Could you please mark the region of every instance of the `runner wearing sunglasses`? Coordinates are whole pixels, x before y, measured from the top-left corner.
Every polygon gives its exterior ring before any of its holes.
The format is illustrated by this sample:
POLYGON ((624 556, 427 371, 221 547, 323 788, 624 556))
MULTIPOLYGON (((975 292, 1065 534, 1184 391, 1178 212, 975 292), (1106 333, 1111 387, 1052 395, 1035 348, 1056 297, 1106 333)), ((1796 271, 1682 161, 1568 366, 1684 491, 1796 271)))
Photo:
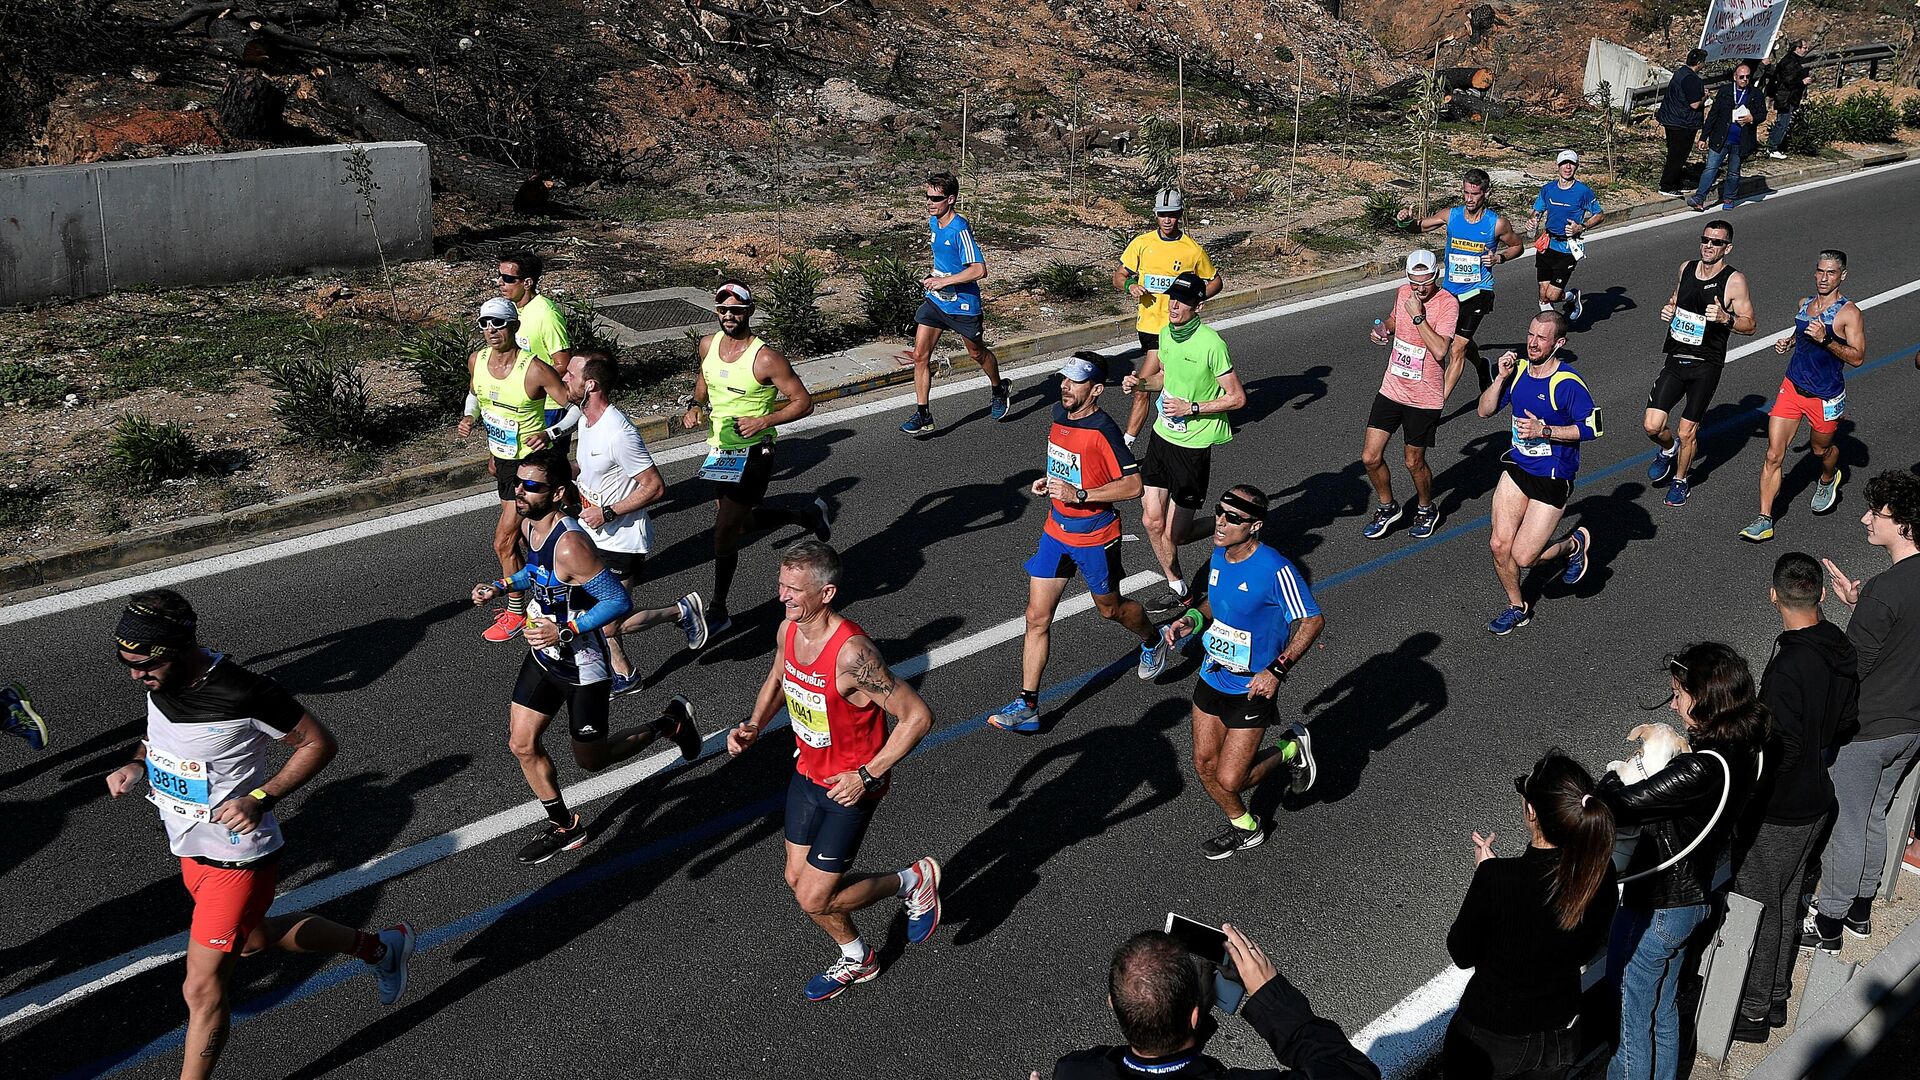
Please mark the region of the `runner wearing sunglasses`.
MULTIPOLYGON (((512 578, 524 565, 517 541, 518 519, 515 509, 517 462, 549 445, 552 439, 545 420, 545 406, 549 401, 564 406, 570 400, 560 374, 515 343, 520 311, 507 298, 493 297, 481 304, 478 322, 487 347, 470 354, 468 361, 471 384, 457 432, 463 437, 470 436, 477 427, 484 428, 490 456, 489 471, 495 478, 502 509, 493 533, 493 547, 504 578, 512 578)), ((526 599, 523 592, 508 593, 506 609, 499 612, 482 637, 489 642, 507 642, 521 633, 525 622, 526 599)))
POLYGON ((968 353, 986 376, 990 391, 990 418, 1003 422, 1009 414, 1010 384, 1001 378, 996 355, 984 343, 982 302, 978 283, 988 275, 984 259, 965 218, 956 212, 960 181, 951 173, 941 172, 927 176, 926 189, 933 273, 920 281, 926 296, 915 313, 915 342, 909 361, 914 367, 916 409, 900 427, 902 432, 920 436, 935 427, 930 410, 933 352, 944 331, 950 329, 961 337, 968 353))
POLYGON ((1297 661, 1307 653, 1326 622, 1304 578, 1287 558, 1259 540, 1270 498, 1260 489, 1244 483, 1228 489, 1214 509, 1214 532, 1206 595, 1162 631, 1168 644, 1199 633, 1206 654, 1192 700, 1194 766, 1203 787, 1228 818, 1228 828, 1202 844, 1202 854, 1213 861, 1262 844, 1266 832, 1242 799, 1280 764, 1287 764, 1292 774, 1289 790, 1297 794, 1309 789, 1318 774, 1306 726, 1291 722, 1277 746, 1260 751, 1266 729, 1277 720, 1277 690, 1297 661))
POLYGON ((1724 369, 1730 333, 1754 334, 1755 316, 1744 275, 1725 262, 1732 248, 1732 225, 1717 218, 1704 225, 1700 239, 1700 258, 1680 266, 1676 285, 1659 317, 1668 328, 1664 346, 1666 362, 1651 388, 1643 423, 1645 431, 1661 450, 1647 470, 1648 481, 1656 485, 1671 479, 1664 501, 1670 507, 1684 506, 1690 494, 1689 472, 1697 450, 1697 435, 1724 369), (1669 433, 1669 413, 1684 397, 1685 405, 1674 431, 1669 433))
POLYGON ((604 628, 631 611, 631 601, 621 581, 605 568, 586 530, 564 509, 579 500, 569 461, 555 448, 533 454, 517 464, 516 514, 521 520, 521 536, 530 554, 528 565, 510 577, 473 587, 472 602, 484 605, 501 592, 531 593, 532 603, 523 635, 530 648, 513 689, 509 714, 510 746, 528 783, 549 818, 538 834, 518 852, 518 861, 530 865, 544 862, 563 850, 576 850, 590 838, 583 815, 569 810, 558 785, 556 769, 540 738, 562 705, 567 707, 575 762, 592 773, 633 757, 660 737, 672 738, 688 761, 698 756, 702 743, 687 699, 675 696, 651 724, 609 735, 611 672, 604 628))

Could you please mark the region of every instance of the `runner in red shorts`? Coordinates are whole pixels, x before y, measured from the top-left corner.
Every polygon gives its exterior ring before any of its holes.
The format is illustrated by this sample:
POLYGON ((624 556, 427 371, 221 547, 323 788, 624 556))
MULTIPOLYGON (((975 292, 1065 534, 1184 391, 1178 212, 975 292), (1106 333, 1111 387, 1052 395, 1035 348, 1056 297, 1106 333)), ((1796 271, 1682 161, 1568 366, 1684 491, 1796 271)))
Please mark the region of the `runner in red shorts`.
POLYGON ((121 661, 148 692, 147 736, 129 762, 105 777, 110 794, 118 799, 145 776, 194 903, 183 991, 189 1010, 181 1077, 194 1080, 211 1075, 230 1032, 229 988, 237 957, 272 948, 293 952, 350 954, 374 968, 383 1005, 394 1003, 404 991, 416 934, 406 922, 376 933, 357 931, 303 911, 267 918, 274 895, 278 856, 283 840, 272 806, 313 777, 336 753, 336 743, 327 729, 279 685, 198 644, 196 613, 185 598, 168 589, 134 595, 115 630, 121 661), (275 740, 292 747, 292 755, 278 771, 268 771, 268 751, 275 740))

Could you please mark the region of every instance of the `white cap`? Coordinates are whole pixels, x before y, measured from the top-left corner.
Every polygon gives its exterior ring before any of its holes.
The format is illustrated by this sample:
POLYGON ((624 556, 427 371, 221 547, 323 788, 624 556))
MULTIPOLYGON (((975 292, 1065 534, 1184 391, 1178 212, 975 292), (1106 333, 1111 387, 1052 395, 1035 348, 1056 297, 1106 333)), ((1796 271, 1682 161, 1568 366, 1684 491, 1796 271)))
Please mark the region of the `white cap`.
POLYGON ((478 319, 502 319, 512 322, 519 322, 518 309, 511 300, 496 296, 483 302, 479 309, 478 319))
POLYGON ((753 294, 747 286, 736 282, 728 282, 717 289, 715 294, 716 304, 723 304, 729 296, 735 298, 742 303, 750 306, 754 304, 753 294))
POLYGON ((1412 278, 1421 278, 1433 276, 1437 271, 1437 262, 1434 253, 1425 249, 1418 249, 1408 255, 1405 262, 1407 277, 1412 278))
POLYGON ((1560 164, 1571 163, 1578 164, 1579 158, 1578 154, 1572 149, 1566 149, 1559 152, 1556 158, 1556 166, 1560 164))
POLYGON ((1170 187, 1159 189, 1156 193, 1154 210, 1156 215, 1163 214, 1178 214, 1183 211, 1184 203, 1182 192, 1177 188, 1170 187))

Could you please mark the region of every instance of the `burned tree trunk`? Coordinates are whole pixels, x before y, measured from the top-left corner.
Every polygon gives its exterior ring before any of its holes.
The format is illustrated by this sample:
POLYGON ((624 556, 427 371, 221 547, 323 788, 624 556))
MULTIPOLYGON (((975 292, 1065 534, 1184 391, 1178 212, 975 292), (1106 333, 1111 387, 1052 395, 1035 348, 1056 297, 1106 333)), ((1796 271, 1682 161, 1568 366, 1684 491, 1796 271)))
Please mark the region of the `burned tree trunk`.
POLYGON ((284 123, 282 115, 286 99, 283 91, 257 69, 242 68, 230 75, 222 91, 217 110, 222 128, 231 136, 259 139, 271 138, 282 131, 284 123))

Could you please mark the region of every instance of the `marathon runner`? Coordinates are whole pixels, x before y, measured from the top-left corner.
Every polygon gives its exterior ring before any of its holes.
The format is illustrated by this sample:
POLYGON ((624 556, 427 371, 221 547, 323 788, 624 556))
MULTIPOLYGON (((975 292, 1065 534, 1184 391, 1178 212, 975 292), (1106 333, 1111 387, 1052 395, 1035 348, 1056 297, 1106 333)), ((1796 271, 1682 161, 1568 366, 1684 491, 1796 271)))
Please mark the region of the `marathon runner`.
POLYGON ((1648 481, 1656 485, 1671 479, 1664 501, 1670 507, 1684 506, 1690 494, 1689 473, 1697 451, 1697 435, 1725 366, 1729 333, 1753 334, 1757 324, 1744 275, 1725 262, 1732 249, 1732 225, 1718 218, 1704 225, 1700 241, 1701 258, 1681 265, 1675 287, 1659 317, 1667 327, 1664 367, 1651 388, 1643 428, 1661 450, 1647 470, 1648 481), (1674 433, 1669 433, 1669 413, 1684 397, 1685 405, 1674 433))
MULTIPOLYGON (((487 347, 468 356, 471 387, 457 431, 463 438, 472 434, 477 424, 484 429, 490 455, 489 471, 495 478, 502 509, 494 530, 493 545, 504 578, 511 578, 524 565, 518 545, 518 518, 515 509, 517 463, 526 456, 549 445, 553 436, 545 424, 543 407, 546 401, 568 402, 567 392, 559 373, 515 345, 519 314, 511 301, 496 297, 482 303, 478 319, 487 347)), ((515 592, 507 596, 507 606, 481 636, 489 642, 506 642, 520 634, 525 622, 525 595, 515 592)))
POLYGON ((530 866, 544 862, 563 850, 576 850, 590 838, 583 815, 569 810, 558 784, 556 766, 542 744, 542 736, 561 706, 567 706, 574 758, 580 766, 594 773, 632 757, 660 737, 673 739, 687 761, 697 757, 703 744, 686 698, 675 696, 652 724, 609 735, 610 673, 604 629, 632 610, 625 587, 603 564, 584 528, 564 511, 578 496, 567 458, 551 447, 519 462, 516 512, 523 521, 521 537, 529 553, 528 564, 510 578, 474 586, 472 602, 484 605, 500 592, 532 592, 523 636, 530 648, 511 695, 509 743, 525 778, 549 818, 539 833, 518 852, 519 861, 530 866))
POLYGON ((990 417, 999 422, 1008 417, 1010 384, 1001 378, 996 355, 984 344, 982 303, 978 283, 987 276, 985 261, 965 219, 955 211, 960 181, 950 172, 929 174, 926 183, 933 274, 920 282, 926 294, 915 315, 916 335, 910 361, 914 368, 916 409, 900 427, 902 432, 917 435, 933 430, 934 422, 930 409, 933 352, 944 331, 950 329, 961 337, 968 354, 986 376, 990 390, 990 417))
POLYGON ((1471 361, 1483 392, 1493 379, 1474 339, 1480 322, 1492 309, 1494 301, 1494 266, 1519 256, 1522 245, 1505 217, 1487 207, 1491 179, 1483 169, 1471 168, 1462 173, 1462 205, 1415 221, 1411 209, 1401 209, 1399 219, 1405 227, 1421 233, 1444 227, 1447 241, 1442 256, 1443 287, 1459 301, 1460 314, 1452 344, 1452 354, 1471 361))
POLYGON ((1166 579, 1166 587, 1146 608, 1153 619, 1168 617, 1188 606, 1187 587, 1179 564, 1178 547, 1208 535, 1209 525, 1199 514, 1208 496, 1212 449, 1233 439, 1226 414, 1245 406, 1247 396, 1221 336, 1197 317, 1208 295, 1205 282, 1195 272, 1182 272, 1167 287, 1169 323, 1160 333, 1158 354, 1147 359, 1138 370, 1122 379, 1121 390, 1131 394, 1141 389, 1159 392, 1157 417, 1141 465, 1143 479, 1142 526, 1166 579))
MULTIPOLYGON (((514 335, 515 344, 521 350, 532 354, 560 374, 567 372, 573 353, 565 318, 558 305, 538 289, 544 266, 543 260, 531 251, 523 249, 507 253, 500 261, 498 268, 499 293, 513 303, 519 312, 520 324, 514 335)), ((544 423, 551 431, 553 443, 567 450, 571 430, 577 425, 581 414, 577 404, 563 409, 549 405, 544 414, 544 423)))
POLYGON ((714 483, 716 513, 714 535, 715 587, 706 617, 710 638, 731 628, 728 601, 742 543, 749 533, 791 525, 807 527, 823 541, 830 539, 833 509, 819 496, 805 510, 783 510, 762 505, 772 472, 777 426, 797 421, 813 413, 813 398, 786 358, 751 332, 750 323, 755 307, 754 295, 744 283, 729 278, 714 295, 720 330, 699 342, 700 367, 692 395, 687 399, 683 425, 688 431, 700 426, 705 412, 710 450, 697 475, 714 483))
POLYGON ((894 768, 931 729, 931 710, 911 685, 895 679, 875 645, 856 624, 832 610, 841 567, 839 555, 824 542, 807 540, 786 549, 781 559, 777 593, 785 609, 773 662, 748 719, 728 733, 728 752, 736 757, 754 744, 784 703, 796 741, 795 770, 789 784, 785 812, 785 877, 801 909, 836 941, 842 955, 804 986, 808 1001, 824 1001, 880 974, 877 952, 864 942, 850 915, 892 896, 905 900, 907 939, 915 945, 929 940, 941 921, 940 863, 927 856, 892 874, 855 874, 850 871, 875 810, 890 787, 894 768))
POLYGON ((1400 287, 1385 319, 1376 321, 1371 338, 1376 345, 1392 345, 1387 370, 1368 419, 1361 458, 1379 501, 1362 532, 1367 539, 1381 539, 1404 512, 1392 491, 1391 474, 1383 456, 1394 431, 1404 428, 1404 462, 1411 476, 1417 499, 1409 535, 1417 540, 1433 536, 1441 517, 1432 493, 1433 476, 1425 454, 1433 445, 1444 407, 1465 368, 1465 359, 1449 349, 1459 315, 1459 303, 1438 285, 1437 260, 1432 252, 1416 249, 1406 259, 1407 282, 1400 287))
MULTIPOLYGON (((610 394, 618 384, 619 370, 614 358, 601 351, 583 351, 570 361, 564 378, 570 398, 582 405, 584 423, 580 426, 577 477, 583 501, 579 520, 607 568, 631 596, 654 539, 652 523, 646 508, 664 495, 665 483, 640 433, 622 411, 611 403, 610 394)), ((633 611, 607 634, 608 655, 613 672, 612 692, 617 695, 641 689, 641 680, 624 654, 620 635, 653 626, 677 625, 685 635, 689 649, 697 650, 705 644, 707 631, 703 602, 697 593, 688 593, 672 606, 633 611)))
MULTIPOLYGON (((1184 199, 1178 188, 1162 188, 1155 194, 1156 231, 1138 234, 1121 254, 1119 267, 1113 274, 1114 287, 1129 293, 1138 304, 1137 329, 1139 343, 1144 355, 1143 363, 1158 364, 1160 331, 1169 323, 1166 290, 1177 275, 1190 270, 1206 281, 1205 297, 1210 298, 1222 291, 1224 281, 1199 243, 1181 229, 1184 199)), ((1149 402, 1145 396, 1135 396, 1125 426, 1125 444, 1131 449, 1148 422, 1149 402)))
POLYGON ((1787 449, 1803 418, 1811 429, 1811 449, 1821 462, 1821 474, 1811 499, 1812 513, 1823 514, 1835 509, 1844 477, 1834 436, 1846 409, 1844 374, 1846 367, 1859 367, 1867 357, 1863 311, 1840 291, 1847 275, 1845 252, 1830 248, 1819 253, 1815 270, 1815 293, 1801 301, 1794 330, 1773 342, 1776 353, 1792 352, 1768 420, 1768 446, 1760 477, 1759 517, 1739 534, 1743 539, 1758 543, 1774 538, 1775 510, 1787 449))
POLYGON ((1588 185, 1575 179, 1579 158, 1573 149, 1560 150, 1556 160, 1558 179, 1543 186, 1533 203, 1529 234, 1544 233, 1544 243, 1536 243, 1536 269, 1541 310, 1556 309, 1564 311, 1571 322, 1578 322, 1582 313, 1581 291, 1569 288, 1570 277, 1583 253, 1577 247, 1584 232, 1605 220, 1596 192, 1588 185))
POLYGON ((252 672, 200 644, 195 610, 181 594, 162 588, 133 596, 114 630, 120 660, 147 691, 147 734, 128 762, 105 776, 107 790, 117 800, 144 776, 193 903, 183 993, 189 1011, 181 1072, 183 1080, 210 1077, 230 1036, 230 987, 238 956, 269 950, 354 956, 374 969, 382 1004, 393 1005, 404 991, 417 936, 405 921, 378 932, 358 931, 304 911, 269 918, 283 838, 273 807, 324 769, 338 750, 332 734, 303 705, 272 679, 252 672), (268 767, 272 742, 290 747, 291 757, 276 771, 268 767))
POLYGON ((1096 403, 1108 377, 1104 358, 1095 352, 1079 352, 1059 370, 1061 402, 1054 409, 1048 439, 1046 475, 1031 484, 1030 494, 1049 498, 1049 512, 1036 553, 1023 565, 1030 578, 1023 649, 1021 693, 988 721, 1003 730, 1030 734, 1040 729, 1039 690, 1049 651, 1050 627, 1064 590, 1076 570, 1085 577, 1095 606, 1102 617, 1126 627, 1143 642, 1136 674, 1143 680, 1153 680, 1165 667, 1168 647, 1140 604, 1122 595, 1121 528, 1113 504, 1141 496, 1140 468, 1126 447, 1117 424, 1096 403))
POLYGON ((1599 410, 1577 370, 1557 358, 1569 332, 1566 316, 1556 310, 1538 313, 1528 325, 1525 366, 1511 350, 1498 358, 1498 379, 1479 397, 1478 414, 1484 418, 1510 407, 1512 415, 1512 446, 1503 457, 1504 469, 1494 493, 1491 546, 1496 571, 1510 604, 1487 625, 1490 632, 1502 636, 1531 621, 1532 613, 1521 592, 1522 572, 1540 562, 1567 558, 1562 581, 1576 585, 1585 575, 1591 543, 1590 531, 1582 525, 1554 542, 1547 541, 1561 520, 1580 461, 1580 443, 1604 434, 1599 410))
POLYGON ((1277 720, 1277 690, 1297 661, 1309 651, 1326 622, 1304 579, 1289 560, 1259 539, 1269 504, 1268 495, 1252 485, 1240 484, 1224 493, 1214 511, 1214 551, 1211 555, 1206 596, 1163 630, 1169 645, 1197 633, 1207 653, 1192 698, 1194 768, 1205 789, 1228 818, 1228 829, 1201 844, 1204 856, 1217 861, 1264 842, 1265 831, 1241 798, 1283 762, 1293 772, 1289 790, 1299 794, 1311 787, 1317 772, 1306 727, 1295 721, 1277 746, 1258 754, 1266 729, 1277 720))
POLYGON ((16 683, 0 688, 0 721, 4 721, 4 729, 7 734, 20 738, 34 751, 44 751, 50 743, 50 729, 33 705, 22 685, 16 683))

